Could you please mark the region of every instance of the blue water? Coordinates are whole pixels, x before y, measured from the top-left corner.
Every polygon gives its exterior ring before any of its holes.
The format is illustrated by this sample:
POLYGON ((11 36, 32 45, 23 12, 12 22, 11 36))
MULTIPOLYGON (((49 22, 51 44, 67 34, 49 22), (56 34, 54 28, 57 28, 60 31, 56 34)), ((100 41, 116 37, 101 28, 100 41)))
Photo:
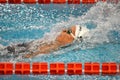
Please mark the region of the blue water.
POLYGON ((1 13, 0 22, 0 37, 6 41, 4 41, 0 42, 0 44, 7 45, 10 43, 8 42, 14 42, 14 39, 20 40, 22 39, 24 41, 26 39, 36 39, 41 38, 44 33, 50 31, 50 29, 54 24, 59 23, 62 21, 67 21, 69 17, 69 16, 73 15, 72 16, 76 17, 81 15, 89 9, 89 7, 84 5, 53 5, 55 4, 47 5, 28 5, 24 4, 26 5, 4 5, 6 6, 1 5, 0 9, 1 13), (38 27, 42 26, 43 29, 37 29, 35 27, 40 28, 38 27), (80 11, 77 11, 77 9, 72 9, 77 7, 80 11), (35 26, 34 28, 30 27, 32 26, 35 26))
MULTIPOLYGON (((5 46, 16 43, 26 42, 39 39, 43 37, 47 34, 51 35, 50 34, 54 36, 52 31, 56 30, 55 31, 57 34, 57 29, 72 26, 70 25, 81 24, 86 26, 91 30, 91 34, 88 35, 89 39, 88 37, 83 44, 83 46, 79 45, 74 45, 74 47, 69 47, 47 55, 38 56, 34 58, 29 60, 27 59, 22 59, 22 61, 34 62, 39 61, 39 62, 44 61, 49 62, 47 63, 54 62, 62 62, 66 63, 71 62, 82 62, 84 65, 84 62, 101 62, 99 63, 106 62, 115 62, 119 63, 120 61, 120 15, 119 17, 120 10, 119 5, 120 4, 116 5, 105 3, 99 3, 95 5, 81 5, 83 4, 77 5, 70 5, 66 4, 62 5, 56 5, 52 4, 48 5, 37 5, 39 4, 33 5, 28 5, 24 4, 18 5, 10 5, 8 4, 4 5, 0 5, 0 44, 5 46)), ((0 80, 27 80, 57 80, 119 80, 120 78, 118 75, 114 76, 93 76, 83 75, 79 76, 77 75, 71 76, 65 75, 59 76, 45 75, 34 76, 36 75, 22 76, 13 75, 11 76, 0 77, 0 80)))

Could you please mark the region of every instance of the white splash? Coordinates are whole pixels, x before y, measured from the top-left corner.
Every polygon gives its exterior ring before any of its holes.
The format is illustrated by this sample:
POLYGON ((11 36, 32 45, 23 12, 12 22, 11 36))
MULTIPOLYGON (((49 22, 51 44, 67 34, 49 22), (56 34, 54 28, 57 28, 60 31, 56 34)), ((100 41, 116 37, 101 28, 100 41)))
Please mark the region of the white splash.
MULTIPOLYGON (((77 48, 82 48, 86 49, 87 48, 91 48, 98 44, 103 44, 105 42, 107 43, 111 41, 109 37, 108 36, 108 35, 111 30, 118 31, 120 34, 120 14, 119 16, 120 12, 120 3, 117 4, 117 5, 109 3, 105 3, 99 2, 97 4, 90 8, 90 10, 83 15, 79 17, 75 18, 76 17, 70 16, 68 21, 64 22, 63 21, 54 25, 53 26, 50 30, 50 32, 45 33, 43 38, 42 39, 34 40, 30 45, 30 50, 36 50, 37 46, 38 46, 43 43, 46 42, 54 41, 56 39, 57 35, 59 35, 61 30, 65 28, 69 27, 73 25, 82 25, 86 26, 86 23, 91 23, 97 26, 94 27, 96 28, 90 29, 90 30, 89 34, 86 34, 85 36, 86 38, 84 40, 81 47, 81 44, 77 45, 75 45, 71 47, 68 49, 66 49, 58 51, 58 53, 59 53, 71 50, 77 48)), ((32 28, 41 29, 44 27, 32 27, 34 26, 26 28, 24 29, 32 28)))

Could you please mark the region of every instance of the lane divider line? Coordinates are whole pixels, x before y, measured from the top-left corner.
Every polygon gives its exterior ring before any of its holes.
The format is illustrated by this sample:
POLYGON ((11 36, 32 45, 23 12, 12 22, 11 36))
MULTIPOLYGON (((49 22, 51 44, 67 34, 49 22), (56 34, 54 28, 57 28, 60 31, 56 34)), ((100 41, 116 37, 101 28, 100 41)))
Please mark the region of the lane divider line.
POLYGON ((72 4, 81 4, 79 3, 86 4, 93 4, 99 1, 108 2, 115 3, 115 4, 119 3, 120 0, 0 0, 0 4, 6 4, 4 3, 13 4, 23 4, 21 3, 30 4, 37 4, 35 3, 42 4, 51 4, 49 3, 58 4, 67 4, 65 3, 72 4))
POLYGON ((61 62, 53 62, 48 64, 47 62, 35 62, 31 63, 27 62, 18 62, 14 63, 10 62, 0 62, 0 75, 14 75, 12 74, 19 75, 31 75, 29 74, 36 75, 119 75, 120 73, 120 64, 115 62, 105 62, 101 63, 97 62, 85 62, 84 64, 80 62, 71 62, 67 63, 61 62))

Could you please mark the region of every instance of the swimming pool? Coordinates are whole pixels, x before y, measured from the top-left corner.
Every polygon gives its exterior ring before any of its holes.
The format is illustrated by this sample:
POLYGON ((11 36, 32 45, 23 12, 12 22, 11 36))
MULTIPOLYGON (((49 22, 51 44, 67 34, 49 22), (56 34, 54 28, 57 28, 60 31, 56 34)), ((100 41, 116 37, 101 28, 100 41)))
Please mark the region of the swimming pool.
MULTIPOLYGON (((64 63, 73 62, 83 62, 81 63, 88 62, 101 62, 99 63, 106 62, 115 62, 119 63, 120 61, 120 9, 120 4, 114 4, 98 2, 97 4, 91 5, 93 4, 85 5, 82 4, 78 5, 72 5, 64 4, 58 5, 54 4, 46 5, 37 5, 39 4, 34 5, 30 5, 24 4, 16 5, 10 4, 0 5, 0 44, 5 46, 16 43, 25 42, 26 42, 42 38, 53 39, 56 33, 60 30, 66 27, 72 26, 73 25, 78 24, 86 26, 90 29, 90 33, 87 37, 82 44, 77 44, 72 46, 52 53, 47 55, 38 56, 32 59, 23 59, 19 58, 19 59, 10 58, 9 60, 13 62, 22 61, 35 62, 39 61, 40 62, 49 62, 47 63, 54 62, 66 62, 64 63)), ((80 75, 82 76, 75 75, 71 76, 65 75, 60 76, 44 75, 35 76, 33 75, 25 76, 21 76, 11 75, 13 76, 0 77, 1 80, 14 80, 18 79, 19 80, 24 79, 22 80, 28 79, 33 80, 116 80, 120 79, 120 77, 116 75, 117 76, 96 76, 80 75)), ((1 61, 8 61, 7 58, 1 58, 1 61)))

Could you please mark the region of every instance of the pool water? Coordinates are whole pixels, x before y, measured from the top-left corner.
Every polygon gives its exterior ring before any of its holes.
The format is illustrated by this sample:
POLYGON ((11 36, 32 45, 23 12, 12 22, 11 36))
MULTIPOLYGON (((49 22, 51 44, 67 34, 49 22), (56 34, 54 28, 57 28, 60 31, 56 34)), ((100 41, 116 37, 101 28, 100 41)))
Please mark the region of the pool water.
MULTIPOLYGON (((50 40, 54 38, 55 35, 56 37, 57 32, 64 28, 69 27, 76 24, 83 25, 90 29, 90 33, 84 36, 86 36, 86 37, 83 43, 77 43, 74 45, 51 53, 47 55, 40 55, 34 58, 30 59, 24 59, 18 58, 20 59, 15 59, 11 58, 10 61, 13 62, 21 61, 34 62, 38 61, 41 62, 45 62, 45 61, 49 63, 52 62, 62 62, 66 63, 71 62, 82 62, 84 65, 84 62, 101 62, 99 63, 106 62, 115 62, 119 63, 120 61, 120 9, 120 3, 116 4, 98 2, 97 4, 91 5, 93 4, 83 5, 84 4, 77 5, 73 5, 63 4, 59 5, 55 4, 45 5, 41 5, 37 4, 33 5, 22 4, 18 5, 10 4, 0 5, 0 48, 13 44, 21 43, 22 42, 26 42, 34 40, 38 40, 42 38, 44 38, 50 40)), ((58 76, 46 75, 42 75, 34 76, 36 75, 23 76, 19 76, 14 75, 10 76, 4 76, 6 77, 0 76, 0 80, 27 80, 58 80, 119 80, 120 78, 118 75, 112 76, 102 76, 100 75, 96 76, 80 75, 82 76, 76 75, 71 76, 67 75, 58 76)), ((7 57, 0 60, 3 61, 7 61, 7 57)))

